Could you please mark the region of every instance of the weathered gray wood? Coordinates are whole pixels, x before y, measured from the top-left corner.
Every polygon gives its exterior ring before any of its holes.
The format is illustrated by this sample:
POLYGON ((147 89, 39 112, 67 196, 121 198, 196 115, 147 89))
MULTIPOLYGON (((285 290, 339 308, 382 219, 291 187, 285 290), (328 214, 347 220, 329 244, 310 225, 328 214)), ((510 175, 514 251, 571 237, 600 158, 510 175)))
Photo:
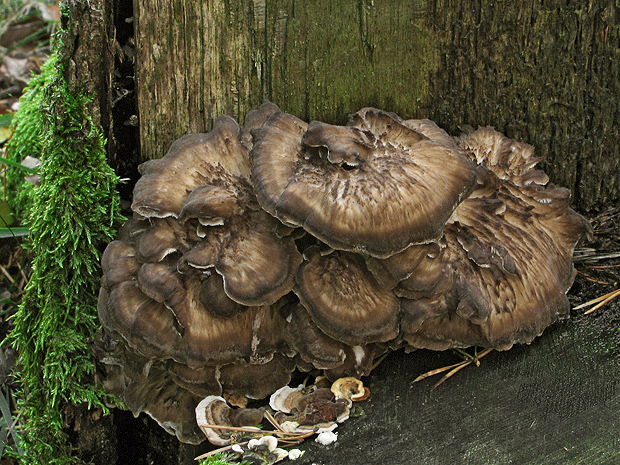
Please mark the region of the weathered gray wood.
POLYGON ((611 204, 620 197, 620 35, 618 3, 611 0, 571 1, 484 2, 479 0, 460 2, 437 0, 429 4, 429 22, 440 41, 441 65, 433 80, 430 116, 450 131, 455 132, 461 125, 492 125, 509 136, 532 144, 545 161, 542 165, 555 183, 571 188, 575 205, 582 209, 590 209, 603 204, 611 204))
POLYGON ((147 159, 162 156, 171 142, 181 134, 208 130, 215 117, 225 112, 241 120, 246 112, 268 98, 285 110, 307 119, 320 118, 330 121, 345 121, 348 114, 364 106, 375 105, 406 114, 418 110, 427 90, 428 74, 434 63, 431 33, 424 26, 425 20, 420 2, 324 0, 314 2, 250 0, 218 0, 210 2, 166 2, 162 0, 137 2, 137 68, 142 158, 147 159))
POLYGON ((620 109, 619 35, 616 6, 612 0, 599 0, 586 3, 531 0, 525 3, 469 1, 321 0, 314 2, 259 0, 216 0, 208 2, 145 0, 136 3, 137 68, 142 160, 163 156, 172 140, 185 133, 208 131, 214 118, 225 112, 241 120, 246 112, 267 98, 298 117, 342 123, 347 114, 369 104, 393 111, 404 117, 431 117, 455 135, 465 126, 491 125, 513 137, 534 144, 554 182, 572 188, 577 206, 585 210, 620 198, 620 168, 619 145, 620 109))
POLYGON ((140 140, 143 159, 157 158, 163 156, 171 142, 182 134, 196 132, 203 132, 209 128, 214 118, 224 113, 238 116, 246 113, 261 98, 252 53, 259 48, 253 45, 254 18, 252 2, 246 1, 221 1, 198 2, 190 0, 174 1, 156 0, 136 2, 136 28, 138 103, 140 114, 140 140))
POLYGON ((356 465, 361 464, 416 464, 435 465, 454 464, 533 465, 582 464, 614 464, 620 462, 620 441, 617 430, 620 420, 620 334, 617 328, 620 323, 620 306, 613 302, 595 315, 575 316, 570 320, 554 325, 530 345, 517 346, 506 352, 492 352, 480 361, 480 367, 468 366, 433 390, 441 375, 413 384, 412 380, 426 371, 459 362, 459 357, 449 352, 418 351, 411 354, 393 353, 364 381, 371 391, 371 397, 357 406, 357 414, 339 427, 338 442, 326 447, 309 440, 300 447, 307 452, 297 463, 301 465, 322 464, 356 465))

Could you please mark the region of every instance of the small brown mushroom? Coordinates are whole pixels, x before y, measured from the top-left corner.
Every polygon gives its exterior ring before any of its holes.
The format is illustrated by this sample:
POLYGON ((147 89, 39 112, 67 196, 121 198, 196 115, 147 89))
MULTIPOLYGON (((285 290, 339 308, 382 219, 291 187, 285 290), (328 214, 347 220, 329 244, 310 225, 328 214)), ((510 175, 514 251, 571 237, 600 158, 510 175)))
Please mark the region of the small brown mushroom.
POLYGON ((289 422, 296 426, 294 430, 298 432, 324 430, 332 430, 340 423, 348 419, 352 402, 347 399, 336 399, 330 389, 326 388, 313 389, 300 387, 292 389, 285 387, 273 393, 270 399, 270 406, 277 411, 275 418, 282 424, 289 422))
POLYGON ((354 401, 360 399, 366 395, 366 392, 362 381, 353 377, 344 377, 336 380, 331 387, 331 391, 337 400, 342 398, 354 401))
POLYGON ((252 152, 255 192, 261 207, 285 223, 299 226, 335 249, 358 252, 384 258, 404 249, 413 243, 424 242, 436 237, 456 206, 474 186, 476 173, 473 164, 452 147, 446 146, 404 126, 399 119, 379 110, 366 108, 352 116, 346 127, 333 126, 314 121, 307 125, 291 115, 275 112, 258 133, 252 152))
POLYGON ((292 289, 295 272, 302 260, 291 237, 279 237, 276 221, 263 211, 245 212, 230 219, 225 226, 212 228, 204 238, 179 259, 179 269, 188 273, 188 267, 203 271, 213 270, 222 276, 225 294, 235 302, 248 306, 272 304, 292 289))
POLYGON ((183 286, 182 278, 181 274, 176 271, 176 263, 163 263, 145 263, 139 270, 137 274, 137 279, 140 289, 149 297, 157 302, 164 303, 169 306, 173 306, 181 302, 185 297, 185 290, 183 286))
POLYGON ((304 386, 300 385, 295 388, 292 388, 287 385, 278 389, 270 395, 269 405, 274 411, 278 411, 289 415, 293 410, 297 409, 302 397, 307 393, 304 386))
MULTIPOLYGON (((195 407, 196 421, 210 442, 215 445, 222 446, 229 444, 234 433, 224 429, 211 428, 211 426, 221 426, 244 427, 257 425, 262 421, 263 415, 262 411, 256 409, 240 408, 232 408, 226 403, 225 399, 220 396, 208 396, 195 407)), ((256 431, 261 432, 257 427, 256 431)))

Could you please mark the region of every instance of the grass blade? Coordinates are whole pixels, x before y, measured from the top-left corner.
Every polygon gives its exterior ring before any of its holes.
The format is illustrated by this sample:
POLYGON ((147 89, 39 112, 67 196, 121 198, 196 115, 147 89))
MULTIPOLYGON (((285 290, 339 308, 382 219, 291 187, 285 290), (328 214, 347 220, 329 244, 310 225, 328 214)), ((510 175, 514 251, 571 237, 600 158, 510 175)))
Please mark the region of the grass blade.
POLYGON ((0 239, 9 238, 13 238, 22 236, 26 236, 30 234, 29 228, 25 227, 16 227, 12 228, 0 228, 0 239))
POLYGON ((28 168, 19 163, 6 159, 7 158, 0 157, 0 162, 12 167, 22 170, 27 173, 31 175, 37 174, 37 170, 36 169, 28 168))

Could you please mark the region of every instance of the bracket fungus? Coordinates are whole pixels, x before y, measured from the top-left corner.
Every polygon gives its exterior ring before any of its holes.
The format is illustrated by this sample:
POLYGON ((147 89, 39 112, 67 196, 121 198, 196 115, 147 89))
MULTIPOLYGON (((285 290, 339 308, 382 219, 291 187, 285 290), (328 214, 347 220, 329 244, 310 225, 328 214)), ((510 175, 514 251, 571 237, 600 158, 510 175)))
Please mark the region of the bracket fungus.
POLYGON ((482 128, 462 138, 453 138, 429 120, 408 120, 370 107, 351 115, 345 127, 314 121, 307 123, 268 102, 248 114, 243 128, 227 115, 217 119, 211 133, 186 135, 174 142, 165 157, 144 163, 133 196, 133 216, 108 246, 102 258, 103 275, 98 310, 103 329, 95 349, 105 370, 104 387, 119 396, 134 413, 145 411, 185 442, 202 441, 193 409, 203 397, 225 406, 224 398, 259 399, 276 392, 285 397, 281 415, 300 423, 319 414, 339 422, 348 412, 348 399, 334 399, 330 389, 303 394, 286 387, 295 372, 321 371, 330 379, 367 376, 380 355, 402 347, 440 350, 475 345, 505 350, 516 343, 528 343, 569 309, 566 294, 574 277, 572 254, 578 240, 589 231, 587 221, 568 207, 569 191, 550 183, 529 146, 509 139, 490 128, 482 128))
POLYGON ((476 172, 474 164, 455 149, 438 138, 432 139, 402 124, 400 118, 372 108, 366 108, 353 115, 344 128, 314 121, 307 125, 293 116, 279 112, 273 113, 258 132, 252 151, 253 162, 252 173, 258 201, 265 210, 288 224, 299 226, 333 248, 381 257, 387 257, 412 245, 436 238, 456 206, 475 184, 476 172))

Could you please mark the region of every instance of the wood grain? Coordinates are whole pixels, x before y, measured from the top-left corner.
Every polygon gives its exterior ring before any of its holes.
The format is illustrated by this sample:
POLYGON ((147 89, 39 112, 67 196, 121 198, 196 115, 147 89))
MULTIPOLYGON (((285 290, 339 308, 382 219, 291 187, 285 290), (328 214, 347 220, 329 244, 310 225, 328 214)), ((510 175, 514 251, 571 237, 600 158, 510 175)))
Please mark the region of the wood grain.
POLYGON ((303 120, 319 119, 331 123, 343 123, 349 114, 364 106, 377 106, 409 118, 429 117, 455 135, 470 127, 492 125, 510 137, 531 143, 545 160, 543 165, 555 183, 572 188, 575 206, 585 211, 620 199, 620 78, 618 9, 612 0, 594 0, 587 3, 531 0, 525 3, 433 0, 357 0, 318 0, 314 2, 261 0, 214 0, 209 2, 146 0, 136 3, 137 80, 142 161, 163 156, 171 142, 184 133, 209 131, 214 118, 225 112, 242 121, 246 112, 267 98, 303 120))

